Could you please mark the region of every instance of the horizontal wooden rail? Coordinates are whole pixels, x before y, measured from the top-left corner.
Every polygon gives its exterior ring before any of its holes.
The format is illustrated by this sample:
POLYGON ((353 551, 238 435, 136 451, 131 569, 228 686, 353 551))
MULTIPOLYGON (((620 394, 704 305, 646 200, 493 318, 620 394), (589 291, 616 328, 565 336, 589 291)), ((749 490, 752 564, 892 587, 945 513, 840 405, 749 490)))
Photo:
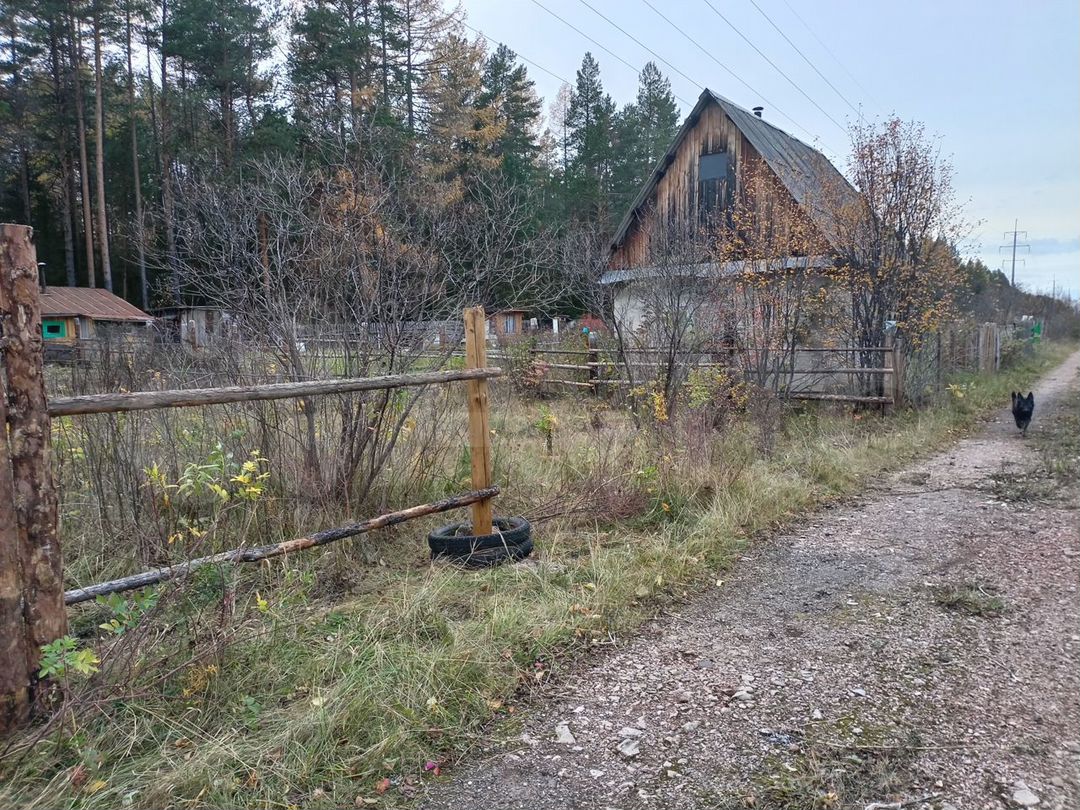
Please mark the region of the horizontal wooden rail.
POLYGON ((844 368, 797 369, 793 370, 786 370, 781 374, 828 374, 851 373, 882 374, 893 374, 893 368, 882 367, 850 368, 844 368))
POLYGON ((500 368, 480 368, 473 369, 424 372, 372 377, 211 388, 96 394, 52 399, 48 404, 49 415, 53 418, 72 415, 200 406, 241 402, 271 400, 316 395, 392 389, 467 380, 489 379, 504 374, 500 368))
POLYGON ((235 549, 169 566, 151 570, 107 582, 66 591, 64 595, 65 605, 72 605, 110 594, 134 589, 176 578, 208 565, 258 561, 320 546, 379 529, 395 525, 420 517, 467 506, 499 495, 499 488, 494 486, 485 489, 472 491, 437 501, 386 514, 364 521, 317 532, 307 536, 269 545, 235 549))
POLYGON ((782 395, 789 399, 820 401, 830 401, 875 404, 893 404, 892 397, 850 395, 792 391, 782 395))
POLYGON ((836 348, 818 347, 797 347, 794 351, 801 352, 831 352, 835 353, 868 352, 888 352, 892 351, 892 347, 840 347, 836 348))
POLYGON ((592 389, 595 386, 590 382, 584 382, 551 378, 543 379, 542 383, 575 387, 592 389))

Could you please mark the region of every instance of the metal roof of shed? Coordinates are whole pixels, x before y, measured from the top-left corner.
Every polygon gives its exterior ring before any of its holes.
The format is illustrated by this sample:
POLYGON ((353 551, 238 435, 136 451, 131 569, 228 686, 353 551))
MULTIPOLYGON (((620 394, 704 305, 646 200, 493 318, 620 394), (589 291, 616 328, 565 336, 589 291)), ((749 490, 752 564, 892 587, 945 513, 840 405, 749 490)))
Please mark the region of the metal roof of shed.
POLYGON ((47 287, 39 297, 42 317, 67 317, 78 316, 104 321, 150 322, 154 320, 152 316, 144 312, 123 299, 101 288, 47 287))

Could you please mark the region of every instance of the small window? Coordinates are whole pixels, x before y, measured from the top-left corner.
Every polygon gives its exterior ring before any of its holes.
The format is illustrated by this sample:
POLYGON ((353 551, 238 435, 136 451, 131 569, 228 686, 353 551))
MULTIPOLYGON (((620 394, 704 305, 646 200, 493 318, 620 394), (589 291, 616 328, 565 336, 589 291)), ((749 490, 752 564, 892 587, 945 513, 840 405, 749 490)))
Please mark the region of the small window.
POLYGON ((722 215, 730 223, 734 197, 735 184, 734 165, 725 151, 701 156, 699 163, 699 211, 702 224, 708 226, 718 224, 722 215))
POLYGON ((504 318, 504 334, 513 334, 515 331, 515 319, 513 315, 505 315, 504 318))
POLYGON ((43 320, 42 325, 42 333, 44 339, 61 339, 67 337, 66 322, 62 320, 43 320))

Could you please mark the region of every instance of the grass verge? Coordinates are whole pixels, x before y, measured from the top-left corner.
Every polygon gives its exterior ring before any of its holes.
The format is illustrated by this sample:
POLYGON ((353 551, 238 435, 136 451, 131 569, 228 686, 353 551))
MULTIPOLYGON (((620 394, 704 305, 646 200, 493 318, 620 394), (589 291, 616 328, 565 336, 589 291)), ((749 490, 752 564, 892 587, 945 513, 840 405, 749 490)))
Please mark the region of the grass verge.
MULTIPOLYGON (((709 450, 708 463, 685 475, 664 473, 705 452, 701 445, 675 448, 672 457, 641 458, 637 479, 648 502, 644 515, 627 521, 596 514, 546 523, 538 532, 539 559, 523 565, 472 573, 421 564, 413 529, 372 553, 367 546, 342 546, 307 568, 279 562, 254 574, 215 570, 193 584, 152 629, 163 646, 140 648, 137 687, 96 692, 69 721, 32 747, 11 749, 0 766, 0 805, 31 808, 391 806, 408 798, 422 779, 429 778, 483 739, 492 718, 511 716, 523 692, 559 675, 590 647, 609 643, 651 617, 660 605, 715 579, 746 543, 960 436, 993 409, 1007 407, 1009 390, 1027 386, 1068 354, 1070 347, 1048 344, 1023 364, 993 377, 969 377, 941 408, 900 413, 888 420, 808 407, 786 416, 769 454, 756 449, 751 425, 736 424, 709 450), (314 598, 319 564, 364 569, 362 583, 334 601, 314 598), (166 643, 183 616, 206 615, 196 657, 166 643), (227 643, 215 643, 227 606, 231 630, 227 643)), ((505 509, 516 509, 514 491, 535 495, 553 478, 573 482, 592 457, 588 442, 574 441, 547 458, 529 421, 504 418, 493 423, 509 437, 510 455, 532 459, 527 467, 504 461, 505 509)), ((101 618, 91 610, 74 622, 92 630, 101 618)))

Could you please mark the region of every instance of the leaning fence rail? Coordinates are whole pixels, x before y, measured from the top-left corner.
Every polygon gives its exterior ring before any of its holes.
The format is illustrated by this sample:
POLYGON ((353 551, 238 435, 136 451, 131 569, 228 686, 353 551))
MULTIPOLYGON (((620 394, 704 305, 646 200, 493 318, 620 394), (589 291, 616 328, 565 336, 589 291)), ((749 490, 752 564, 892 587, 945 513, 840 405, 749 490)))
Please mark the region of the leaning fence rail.
POLYGON ((259 561, 324 545, 417 518, 467 506, 495 497, 500 491, 497 486, 449 497, 438 501, 388 513, 371 519, 313 533, 304 537, 267 545, 234 549, 172 565, 150 570, 111 581, 66 591, 64 595, 65 604, 72 605, 110 594, 147 586, 183 576, 208 565, 259 561))

